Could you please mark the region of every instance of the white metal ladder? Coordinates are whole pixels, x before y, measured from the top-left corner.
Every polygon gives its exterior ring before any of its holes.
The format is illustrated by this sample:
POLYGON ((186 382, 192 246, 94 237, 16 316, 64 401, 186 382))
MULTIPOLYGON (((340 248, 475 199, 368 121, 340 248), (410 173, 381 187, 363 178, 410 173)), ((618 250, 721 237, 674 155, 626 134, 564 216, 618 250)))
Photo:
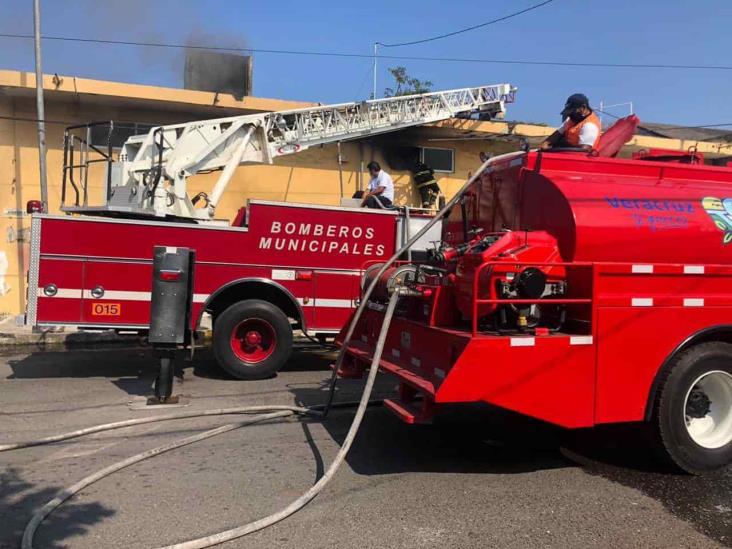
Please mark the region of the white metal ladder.
POLYGON ((313 146, 355 139, 437 121, 477 111, 493 115, 505 112, 505 103, 513 101, 515 89, 508 83, 365 101, 321 106, 184 123, 153 128, 147 134, 130 137, 124 145, 120 156, 121 168, 111 188, 127 187, 131 195, 139 197, 138 210, 156 214, 211 219, 215 208, 237 166, 243 163, 271 163, 276 157, 299 152, 313 146), (194 209, 187 195, 187 177, 212 170, 223 170, 207 199, 209 207, 205 209, 194 209))

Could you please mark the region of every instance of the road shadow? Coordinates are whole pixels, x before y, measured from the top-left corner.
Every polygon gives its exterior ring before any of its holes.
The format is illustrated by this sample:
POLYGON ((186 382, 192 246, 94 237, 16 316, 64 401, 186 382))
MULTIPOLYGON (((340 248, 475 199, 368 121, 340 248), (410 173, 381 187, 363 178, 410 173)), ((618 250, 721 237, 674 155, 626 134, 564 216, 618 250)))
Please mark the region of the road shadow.
POLYGON ((155 361, 150 349, 143 348, 135 349, 106 349, 62 350, 36 352, 17 358, 12 358, 7 361, 12 373, 6 379, 88 378, 101 377, 106 378, 130 396, 146 396, 152 393, 152 384, 155 374, 155 361))
MULTIPOLYGON (((52 499, 62 487, 58 486, 40 488, 22 477, 21 469, 11 467, 0 472, 0 549, 18 548, 26 525, 33 513, 48 501, 52 499)), ((115 514, 114 510, 97 502, 79 502, 72 499, 66 502, 46 518, 36 533, 34 546, 52 549, 61 549, 67 547, 66 539, 86 533, 91 526, 115 514)))
MULTIPOLYGON (((303 340, 294 342, 292 354, 280 372, 301 372, 329 370, 330 366, 335 360, 337 352, 332 346, 322 346, 303 340)), ((191 372, 194 376, 206 379, 229 380, 237 380, 217 365, 212 349, 206 348, 196 351, 192 362, 185 363, 187 372, 189 367, 191 372)))
POLYGON ((16 358, 11 358, 7 361, 12 373, 6 379, 68 378, 107 377, 138 377, 154 363, 150 349, 118 349, 56 350, 35 352, 16 358))
MULTIPOLYGON (((496 409, 473 405, 445 407, 432 425, 407 425, 381 406, 373 406, 366 415, 347 459, 351 468, 358 474, 371 475, 397 474, 408 472, 471 473, 518 473, 576 465, 559 452, 561 430, 544 423, 496 409)), ((324 428, 337 444, 342 444, 353 418, 354 409, 335 409, 323 422, 324 428)), ((318 387, 291 387, 296 403, 310 405, 325 402, 329 384, 325 381, 318 387)), ((335 402, 350 402, 359 399, 363 380, 339 380, 335 402)), ((393 378, 379 374, 372 399, 394 396, 397 388, 393 378)))
MULTIPOLYGON (((365 475, 378 475, 416 472, 510 474, 566 467, 581 467, 584 472, 639 491, 662 504, 671 514, 689 523, 703 534, 726 546, 732 547, 732 468, 701 477, 680 474, 670 467, 653 452, 647 429, 643 424, 627 424, 569 431, 495 407, 476 404, 444 407, 431 425, 406 425, 383 407, 373 406, 367 414, 347 460, 354 472, 365 475)), ((335 410, 323 423, 327 433, 341 445, 353 419, 353 410, 335 410)), ((328 385, 324 382, 321 387, 292 387, 295 401, 306 404, 323 401, 328 385)), ((336 400, 353 400, 359 396, 363 381, 341 380, 336 400)), ((377 384, 378 397, 391 396, 396 388, 380 375, 377 384)))
POLYGON ((649 440, 648 428, 637 423, 596 428, 585 433, 576 433, 572 438, 574 444, 565 446, 564 452, 566 456, 580 464, 585 472, 594 476, 598 476, 636 490, 659 502, 672 514, 689 523, 700 532, 727 547, 732 547, 732 467, 701 476, 694 476, 682 473, 668 465, 658 456, 649 440))
MULTIPOLYGON (((150 396, 157 369, 157 361, 150 347, 129 349, 113 348, 74 350, 55 350, 35 352, 15 358, 10 358, 7 362, 11 372, 6 379, 77 378, 104 377, 130 396, 150 396)), ((191 361, 189 355, 182 356, 178 363, 180 373, 187 377, 227 381, 238 384, 247 382, 238 380, 228 374, 218 366, 210 348, 196 349, 191 361)), ((283 372, 300 371, 326 371, 335 358, 335 351, 307 342, 297 342, 291 358, 282 370, 283 372)))

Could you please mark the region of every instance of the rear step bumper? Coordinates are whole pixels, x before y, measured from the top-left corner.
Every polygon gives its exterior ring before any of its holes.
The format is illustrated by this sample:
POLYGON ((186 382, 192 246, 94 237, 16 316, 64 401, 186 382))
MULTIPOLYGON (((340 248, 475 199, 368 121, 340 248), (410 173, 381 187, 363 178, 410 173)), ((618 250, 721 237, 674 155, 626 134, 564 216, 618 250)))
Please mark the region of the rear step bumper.
MULTIPOLYGON (((386 399, 383 404, 407 424, 428 424, 432 422, 436 406, 435 401, 436 388, 433 382, 400 365, 381 357, 379 366, 382 371, 396 376, 400 383, 398 399, 386 399)), ((372 355, 356 344, 348 347, 346 357, 351 359, 345 361, 338 373, 339 377, 348 378, 360 378, 373 359, 372 355)))
MULTIPOLYGON (((436 391, 434 383, 429 380, 402 366, 386 359, 382 357, 379 364, 381 370, 394 375, 400 379, 400 381, 412 387, 419 392, 434 398, 436 391)), ((371 354, 355 345, 350 345, 345 353, 355 359, 354 364, 348 366, 342 369, 346 375, 352 375, 356 370, 362 373, 370 364, 373 358, 371 354)))
POLYGON ((384 402, 385 407, 390 410, 405 423, 410 424, 431 424, 434 414, 434 402, 425 399, 421 401, 422 407, 419 401, 411 402, 405 402, 400 400, 386 399, 384 402), (425 411, 424 404, 431 402, 429 409, 425 411))

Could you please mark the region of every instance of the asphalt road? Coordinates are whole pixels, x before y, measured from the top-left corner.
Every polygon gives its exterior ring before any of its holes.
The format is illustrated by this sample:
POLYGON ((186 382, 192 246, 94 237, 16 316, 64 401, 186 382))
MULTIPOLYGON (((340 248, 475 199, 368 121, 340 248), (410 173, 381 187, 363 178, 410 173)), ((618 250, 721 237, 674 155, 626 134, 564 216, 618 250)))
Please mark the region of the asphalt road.
MULTIPOLYGON (((276 526, 223 546, 249 548, 418 548, 555 547, 560 548, 732 547, 732 470, 701 479, 665 472, 638 443, 638 431, 622 427, 571 434, 499 411, 473 407, 447 410, 433 426, 409 427, 379 407, 371 408, 345 465, 325 491, 304 510, 276 526)), ((333 457, 350 424, 353 412, 340 409, 324 422, 290 420, 248 427, 142 462, 90 486, 51 515, 36 534, 36 548, 136 548, 155 547, 226 529, 262 516, 291 501, 310 486, 333 457)), ((52 352, 0 357, 0 442, 22 440, 100 423, 164 412, 130 411, 128 400, 150 392, 152 358, 143 350, 52 352)), ((57 490, 92 472, 135 453, 232 420, 226 417, 162 423, 104 433, 53 445, 0 454, 0 548, 19 547, 21 532, 33 511, 53 497, 57 490)), ((305 349, 297 353, 286 370, 274 379, 248 383, 225 378, 206 355, 199 355, 178 392, 191 396, 190 409, 271 403, 319 403, 325 395, 330 355, 305 349)), ((339 399, 350 400, 358 396, 361 381, 347 381, 340 384, 339 399)), ((387 395, 393 388, 390 379, 381 379, 378 393, 387 395)))

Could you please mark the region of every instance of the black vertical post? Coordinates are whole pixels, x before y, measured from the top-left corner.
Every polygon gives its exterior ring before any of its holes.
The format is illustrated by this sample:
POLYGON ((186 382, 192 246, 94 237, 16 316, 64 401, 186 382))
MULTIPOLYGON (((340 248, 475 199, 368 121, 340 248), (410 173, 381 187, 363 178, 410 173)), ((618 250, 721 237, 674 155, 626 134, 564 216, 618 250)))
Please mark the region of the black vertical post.
POLYGON ((190 340, 190 324, 194 259, 194 251, 187 248, 156 246, 154 251, 149 340, 153 347, 155 356, 160 359, 159 371, 155 383, 155 401, 159 403, 170 403, 172 393, 176 359, 190 340))

